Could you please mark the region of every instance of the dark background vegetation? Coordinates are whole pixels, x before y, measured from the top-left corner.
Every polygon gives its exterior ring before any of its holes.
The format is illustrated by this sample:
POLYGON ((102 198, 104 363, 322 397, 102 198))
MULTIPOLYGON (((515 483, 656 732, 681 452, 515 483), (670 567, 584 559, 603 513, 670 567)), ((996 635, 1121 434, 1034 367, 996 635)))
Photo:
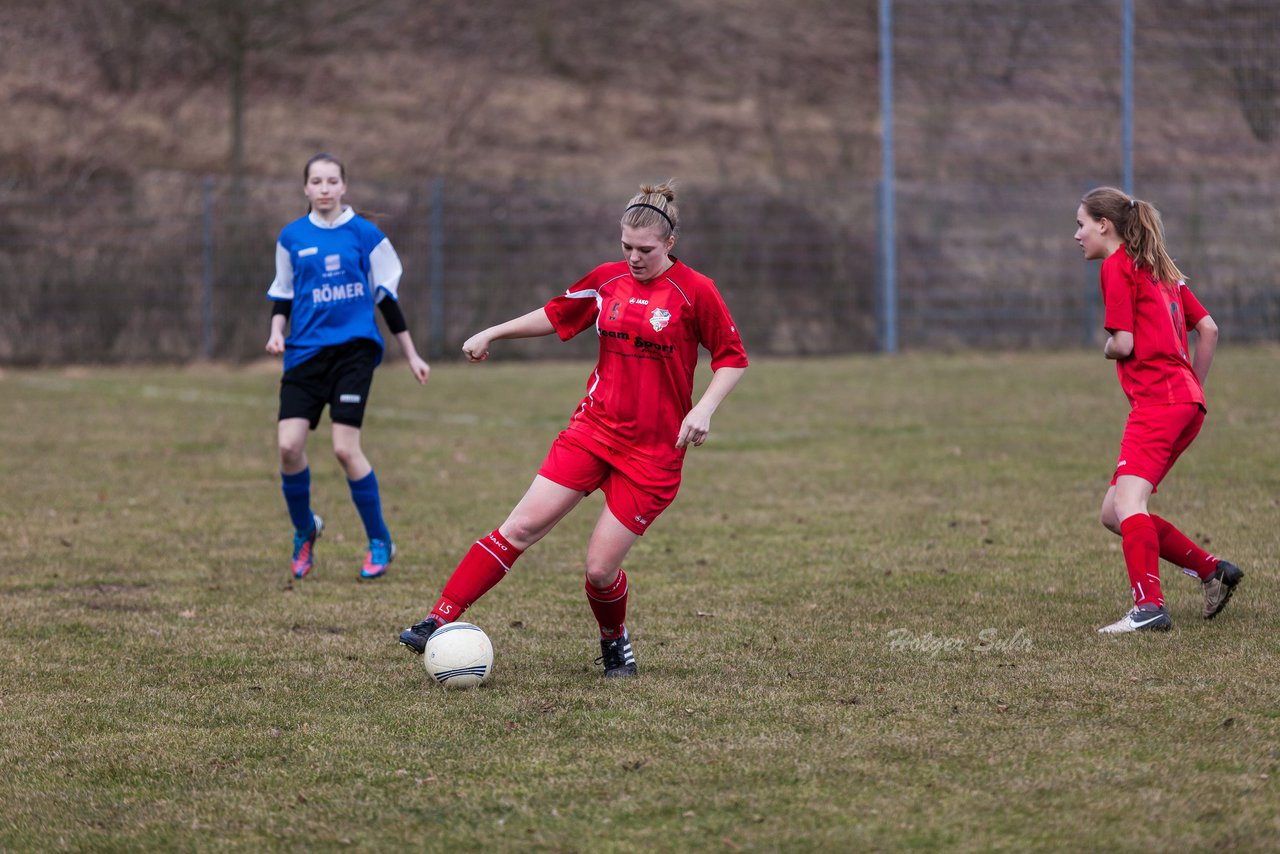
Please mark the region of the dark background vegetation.
MULTIPOLYGON (((449 353, 474 328, 536 304, 615 252, 617 211, 642 180, 682 179, 685 231, 678 254, 719 281, 755 352, 804 354, 864 350, 876 347, 877 197, 881 150, 876 2, 816 0, 787 4, 662 0, 637 5, 383 0, 8 0, 0 14, 0 112, 0 361, 14 364, 250 357, 261 351, 274 235, 303 209, 300 166, 316 150, 333 150, 349 164, 350 202, 375 212, 407 263, 403 304, 424 349, 449 353), (427 278, 435 263, 445 299, 433 318, 427 278)), ((1075 201, 1089 185, 1120 182, 1120 5, 1119 1, 901 0, 895 4, 895 88, 901 339, 904 347, 1079 345, 1095 334, 1094 282, 1071 242, 1075 201)), ((1175 254, 1230 337, 1274 339, 1280 316, 1272 282, 1280 265, 1275 246, 1280 8, 1263 0, 1137 1, 1135 191, 1164 208, 1175 254)), ((564 353, 554 342, 536 342, 517 353, 564 353)))

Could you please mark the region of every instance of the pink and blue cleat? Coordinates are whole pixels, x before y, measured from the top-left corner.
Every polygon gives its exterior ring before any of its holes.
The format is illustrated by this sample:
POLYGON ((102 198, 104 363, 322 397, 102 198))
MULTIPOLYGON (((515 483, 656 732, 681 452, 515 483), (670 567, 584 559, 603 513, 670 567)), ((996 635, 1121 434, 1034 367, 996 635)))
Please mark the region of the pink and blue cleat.
POLYGON ((305 577, 313 567, 314 563, 313 548, 322 531, 324 524, 322 518, 313 513, 313 524, 310 532, 305 533, 295 532, 293 546, 292 573, 295 578, 300 579, 305 577))
POLYGON ((372 539, 369 548, 363 567, 360 572, 360 579, 374 579, 383 575, 394 558, 396 553, 396 548, 394 544, 380 539, 372 539))

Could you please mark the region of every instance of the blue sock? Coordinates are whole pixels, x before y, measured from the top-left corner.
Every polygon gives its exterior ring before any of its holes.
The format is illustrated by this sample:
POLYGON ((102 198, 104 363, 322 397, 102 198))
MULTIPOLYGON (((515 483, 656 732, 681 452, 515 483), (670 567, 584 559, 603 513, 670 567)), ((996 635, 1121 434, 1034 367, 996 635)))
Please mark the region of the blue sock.
POLYGON ((390 535, 383 519, 378 484, 375 473, 372 471, 359 481, 348 481, 353 501, 361 517, 370 540, 378 539, 391 543, 390 535))
POLYGON ((297 473, 291 475, 281 472, 282 488, 290 516, 296 531, 303 533, 309 533, 314 525, 313 515, 310 507, 310 472, 308 467, 297 473))

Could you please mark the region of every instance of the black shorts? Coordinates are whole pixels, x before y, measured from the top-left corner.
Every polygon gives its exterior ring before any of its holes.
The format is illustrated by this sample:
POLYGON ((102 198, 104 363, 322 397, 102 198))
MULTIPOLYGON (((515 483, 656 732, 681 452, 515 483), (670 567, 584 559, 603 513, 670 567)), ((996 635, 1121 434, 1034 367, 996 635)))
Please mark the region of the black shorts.
POLYGON ((281 380, 279 418, 307 418, 312 430, 316 429, 325 405, 329 405, 332 422, 359 428, 362 424, 364 412, 372 382, 374 370, 380 359, 382 349, 374 342, 364 338, 327 348, 304 362, 285 371, 281 380))

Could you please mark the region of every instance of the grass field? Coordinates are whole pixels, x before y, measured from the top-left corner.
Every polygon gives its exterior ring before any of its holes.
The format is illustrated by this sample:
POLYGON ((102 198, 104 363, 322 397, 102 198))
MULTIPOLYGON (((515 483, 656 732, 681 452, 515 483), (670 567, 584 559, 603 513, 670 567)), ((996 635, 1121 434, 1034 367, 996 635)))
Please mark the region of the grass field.
POLYGON ((1222 347, 1211 380, 1207 427, 1151 506, 1248 573, 1238 595, 1216 621, 1199 620, 1199 585, 1165 565, 1171 634, 1101 639, 1094 629, 1123 615, 1130 599, 1118 541, 1095 521, 1127 410, 1110 365, 1094 352, 758 361, 717 417, 709 444, 690 453, 680 499, 632 552, 630 620, 642 677, 614 685, 598 677, 593 622, 581 590, 581 555, 601 499, 593 495, 469 613, 497 648, 496 678, 481 690, 448 693, 427 682, 419 660, 395 644, 399 630, 421 617, 470 541, 502 522, 582 391, 588 364, 440 364, 424 390, 398 362, 380 370, 365 433, 400 556, 384 580, 358 583, 364 537, 322 425, 310 447, 315 505, 329 523, 311 577, 295 584, 288 575, 289 527, 274 465, 275 369, 96 369, 0 373, 0 478, 0 850, 750 850, 1275 850, 1280 844, 1280 627, 1275 557, 1280 550, 1280 349, 1222 347))

